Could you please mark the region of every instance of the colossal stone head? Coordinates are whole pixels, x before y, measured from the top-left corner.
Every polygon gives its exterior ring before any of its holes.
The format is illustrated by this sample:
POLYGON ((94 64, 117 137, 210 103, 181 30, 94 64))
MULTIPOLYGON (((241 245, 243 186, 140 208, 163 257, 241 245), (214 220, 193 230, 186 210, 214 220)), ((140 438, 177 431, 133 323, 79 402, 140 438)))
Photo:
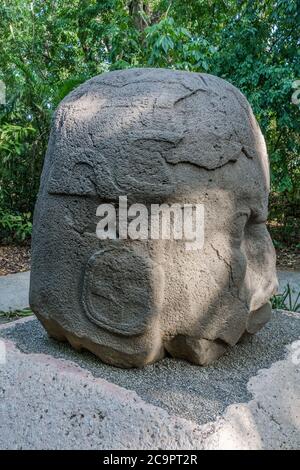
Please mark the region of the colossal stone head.
POLYGON ((266 225, 269 184, 269 168, 265 142, 248 102, 236 88, 225 81, 211 75, 160 69, 132 69, 106 73, 89 80, 67 96, 58 107, 53 122, 34 218, 30 299, 32 309, 52 337, 70 342, 74 348, 90 350, 105 362, 122 367, 139 367, 158 360, 167 354, 203 365, 210 363, 246 335, 255 333, 269 320, 271 313, 269 299, 276 290, 275 253, 266 225), (117 204, 120 196, 127 196, 128 204, 142 204, 148 208, 153 204, 201 205, 204 209, 204 244, 199 248, 187 251, 185 239, 133 239, 129 238, 99 239, 96 235, 98 205, 117 204))

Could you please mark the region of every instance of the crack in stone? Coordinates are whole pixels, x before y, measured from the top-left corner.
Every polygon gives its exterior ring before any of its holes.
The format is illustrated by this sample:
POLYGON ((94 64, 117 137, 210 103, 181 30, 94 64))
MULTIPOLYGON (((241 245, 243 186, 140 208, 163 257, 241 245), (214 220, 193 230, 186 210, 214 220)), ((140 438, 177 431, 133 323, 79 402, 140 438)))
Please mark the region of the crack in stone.
POLYGON ((188 160, 181 160, 176 162, 168 161, 164 155, 164 159, 166 160, 166 163, 173 166, 183 164, 191 165, 191 166, 204 169, 207 171, 214 171, 223 167, 231 163, 235 163, 237 161, 235 160, 228 160, 228 161, 221 164, 213 167, 214 168, 210 168, 203 164, 192 162, 188 160))
POLYGON ((174 106, 175 106, 179 105, 177 104, 192 96, 196 94, 201 91, 203 92, 207 92, 207 89, 202 88, 198 88, 179 98, 174 102, 174 106))
MULTIPOLYGON (((149 80, 142 79, 144 80, 139 80, 127 82, 122 84, 117 84, 110 82, 110 83, 103 81, 99 82, 100 85, 109 86, 115 88, 121 88, 125 87, 129 85, 134 85, 142 83, 162 83, 167 85, 169 84, 173 84, 178 85, 178 81, 168 81, 151 79, 149 80)), ((180 85, 184 88, 191 92, 195 91, 194 90, 185 84, 181 82, 180 81, 180 85)))
POLYGON ((229 263, 226 259, 222 257, 218 249, 214 247, 214 246, 212 243, 210 244, 213 249, 216 253, 219 259, 224 262, 229 269, 230 278, 229 281, 229 287, 235 286, 234 285, 234 278, 231 263, 229 263))

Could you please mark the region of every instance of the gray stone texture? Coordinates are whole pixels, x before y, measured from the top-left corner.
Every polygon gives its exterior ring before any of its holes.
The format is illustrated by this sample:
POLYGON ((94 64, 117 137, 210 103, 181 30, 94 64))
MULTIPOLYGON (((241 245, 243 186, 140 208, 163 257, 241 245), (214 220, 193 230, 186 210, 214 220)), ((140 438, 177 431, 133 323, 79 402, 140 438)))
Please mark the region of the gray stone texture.
POLYGON ((59 106, 54 118, 34 218, 30 305, 51 336, 70 343, 76 349, 88 349, 107 363, 123 367, 140 367, 163 358, 167 353, 202 365, 210 363, 249 333, 255 333, 269 320, 271 312, 268 300, 276 290, 275 253, 266 225, 269 185, 269 168, 265 142, 247 100, 237 89, 225 81, 211 75, 158 69, 133 69, 107 73, 93 78, 69 94, 59 106), (118 197, 128 196, 128 203, 143 203, 148 207, 153 203, 203 204, 205 212, 205 240, 203 249, 186 251, 184 240, 99 240, 96 236, 96 210, 100 203, 118 203, 118 197))

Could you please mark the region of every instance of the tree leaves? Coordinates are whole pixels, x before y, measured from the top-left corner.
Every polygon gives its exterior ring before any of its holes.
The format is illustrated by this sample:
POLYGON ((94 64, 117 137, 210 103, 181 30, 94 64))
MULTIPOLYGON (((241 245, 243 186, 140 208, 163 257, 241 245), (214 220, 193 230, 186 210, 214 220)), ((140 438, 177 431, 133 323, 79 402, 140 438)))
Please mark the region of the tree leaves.
POLYGON ((177 0, 49 0, 2 0, 0 7, 0 79, 6 83, 7 104, 0 108, 0 206, 11 212, 32 211, 34 204, 53 111, 61 99, 83 81, 104 71, 141 66, 164 67, 211 73, 226 79, 241 89, 250 102, 266 137, 272 168, 272 189, 290 201, 298 200, 300 192, 300 130, 299 107, 291 102, 293 81, 300 79, 299 42, 300 11, 298 0, 271 0, 247 2, 225 1, 177 0))

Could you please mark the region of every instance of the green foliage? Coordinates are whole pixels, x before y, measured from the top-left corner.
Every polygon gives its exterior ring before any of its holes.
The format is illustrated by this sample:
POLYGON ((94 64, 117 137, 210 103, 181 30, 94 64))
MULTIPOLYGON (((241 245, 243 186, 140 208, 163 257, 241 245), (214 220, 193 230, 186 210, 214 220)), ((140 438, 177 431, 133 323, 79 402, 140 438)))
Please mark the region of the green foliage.
POLYGON ((18 242, 19 243, 23 242, 31 236, 32 228, 32 221, 31 223, 32 216, 30 212, 22 214, 20 214, 5 212, 0 208, 0 238, 3 242, 8 243, 18 242))
POLYGON ((267 0, 262 1, 226 0, 110 0, 2 0, 0 7, 0 79, 6 83, 7 105, 0 105, 0 214, 19 217, 33 210, 53 111, 61 99, 80 83, 97 74, 110 70, 133 67, 164 67, 210 73, 223 77, 241 89, 250 102, 266 137, 272 167, 272 182, 271 215, 284 228, 287 216, 299 219, 300 195, 300 108, 291 102, 292 82, 300 77, 299 42, 300 9, 299 0, 267 0))
POLYGON ((158 67, 169 67, 186 70, 195 71, 201 70, 208 71, 208 61, 213 51, 206 39, 202 37, 193 37, 189 30, 177 25, 172 17, 167 17, 162 19, 159 23, 150 26, 145 29, 145 41, 146 51, 151 51, 147 59, 147 65, 158 67))
POLYGON ((271 300, 273 309, 278 309, 291 311, 296 312, 300 312, 300 290, 298 293, 296 297, 297 298, 293 298, 293 294, 295 294, 295 292, 288 283, 286 287, 283 292, 273 296, 271 300))
POLYGON ((16 319, 22 318, 33 315, 33 312, 28 308, 24 308, 26 309, 6 312, 0 311, 0 320, 1 318, 8 321, 18 320, 16 319))

